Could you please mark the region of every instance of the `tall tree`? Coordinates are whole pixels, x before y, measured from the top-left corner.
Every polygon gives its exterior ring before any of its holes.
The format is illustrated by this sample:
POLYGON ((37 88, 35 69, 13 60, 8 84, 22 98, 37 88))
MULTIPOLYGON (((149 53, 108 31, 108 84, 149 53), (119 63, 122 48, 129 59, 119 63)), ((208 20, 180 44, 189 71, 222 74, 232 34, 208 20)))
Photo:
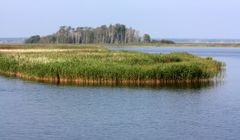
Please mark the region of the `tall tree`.
POLYGON ((139 42, 141 41, 141 37, 139 35, 139 31, 136 30, 132 28, 127 28, 125 25, 121 24, 117 24, 113 25, 108 25, 110 26, 103 25, 99 27, 94 28, 88 27, 81 27, 73 28, 69 26, 61 26, 57 32, 51 35, 45 36, 40 38, 40 43, 55 43, 59 44, 70 43, 72 44, 95 43, 118 44, 123 43, 128 43, 139 42))
POLYGON ((24 43, 40 43, 40 39, 41 39, 39 35, 34 35, 36 36, 32 36, 24 41, 26 42, 24 43))
POLYGON ((149 34, 144 34, 143 41, 144 39, 144 43, 150 43, 151 42, 151 38, 149 34))

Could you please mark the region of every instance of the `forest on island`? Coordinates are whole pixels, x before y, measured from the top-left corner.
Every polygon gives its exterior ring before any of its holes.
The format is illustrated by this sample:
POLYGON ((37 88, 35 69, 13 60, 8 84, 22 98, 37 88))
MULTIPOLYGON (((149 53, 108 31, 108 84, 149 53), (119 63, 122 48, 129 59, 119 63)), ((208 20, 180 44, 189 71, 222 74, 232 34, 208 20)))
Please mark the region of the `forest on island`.
MULTIPOLYGON (((51 35, 39 37, 41 36, 37 35, 36 35, 29 38, 24 42, 29 43, 52 43, 63 44, 67 43, 72 44, 83 44, 98 43, 111 44, 132 43, 137 43, 143 41, 144 37, 141 37, 139 31, 132 28, 129 28, 122 24, 114 24, 116 25, 112 25, 106 26, 108 25, 103 25, 99 27, 94 28, 90 27, 81 27, 73 28, 69 26, 61 26, 59 30, 55 33, 51 35)), ((146 34, 145 40, 146 42, 150 42, 150 35, 146 34)))
POLYGON ((99 27, 94 28, 92 27, 80 27, 74 28, 70 26, 61 26, 59 30, 57 32, 50 35, 44 36, 35 35, 25 40, 25 43, 32 43, 53 44, 103 44, 118 44, 139 43, 153 43, 170 44, 174 44, 174 42, 170 40, 160 40, 152 39, 150 35, 149 34, 145 34, 141 35, 140 31, 137 30, 132 28, 127 27, 123 24, 116 24, 114 25, 103 25, 99 27))

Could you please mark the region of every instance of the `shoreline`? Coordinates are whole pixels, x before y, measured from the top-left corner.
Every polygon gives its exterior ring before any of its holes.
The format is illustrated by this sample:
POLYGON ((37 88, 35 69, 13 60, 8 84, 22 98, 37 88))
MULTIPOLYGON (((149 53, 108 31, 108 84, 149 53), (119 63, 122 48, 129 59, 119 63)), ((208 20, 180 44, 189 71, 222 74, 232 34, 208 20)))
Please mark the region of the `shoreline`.
POLYGON ((238 48, 240 47, 240 43, 182 43, 170 44, 166 44, 150 43, 146 44, 142 43, 138 44, 131 44, 115 45, 108 45, 106 46, 117 47, 211 47, 209 48, 216 47, 229 47, 238 48))
POLYGON ((26 46, 32 48, 39 47, 42 49, 49 49, 47 48, 42 47, 48 45, 54 46, 53 48, 57 46, 59 47, 63 47, 63 49, 69 47, 73 47, 92 46, 96 46, 104 48, 108 48, 113 47, 111 48, 124 47, 207 47, 212 48, 217 47, 221 47, 226 48, 224 47, 240 48, 240 43, 184 43, 168 44, 150 43, 140 43, 122 44, 26 44, 23 43, 19 44, 0 44, 0 50, 3 49, 21 49, 22 47, 26 48, 26 46))
POLYGON ((68 78, 48 77, 43 77, 29 76, 25 74, 23 74, 19 72, 14 73, 12 72, 6 72, 0 71, 0 75, 2 76, 15 78, 25 80, 38 82, 55 84, 60 85, 69 85, 67 84, 74 85, 91 85, 102 86, 100 85, 107 86, 158 86, 165 85, 184 84, 188 85, 195 84, 208 84, 206 83, 221 81, 221 80, 214 78, 206 79, 202 79, 182 80, 162 80, 158 79, 140 80, 114 80, 94 79, 88 79, 78 78, 74 79, 68 78))

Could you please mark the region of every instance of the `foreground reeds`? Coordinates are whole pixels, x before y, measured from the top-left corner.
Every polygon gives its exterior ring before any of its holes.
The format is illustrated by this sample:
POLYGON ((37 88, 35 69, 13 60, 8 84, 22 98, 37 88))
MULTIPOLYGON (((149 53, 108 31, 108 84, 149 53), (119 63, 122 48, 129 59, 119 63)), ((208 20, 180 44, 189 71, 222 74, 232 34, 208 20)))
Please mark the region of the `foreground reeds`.
POLYGON ((151 54, 129 51, 112 51, 101 47, 85 46, 68 46, 47 45, 43 46, 0 46, 0 74, 9 75, 31 80, 36 80, 60 83, 73 83, 80 84, 84 83, 101 84, 112 84, 116 85, 123 84, 157 84, 164 83, 201 82, 208 81, 215 76, 221 71, 222 63, 213 60, 209 58, 203 58, 187 53, 156 54, 151 54))

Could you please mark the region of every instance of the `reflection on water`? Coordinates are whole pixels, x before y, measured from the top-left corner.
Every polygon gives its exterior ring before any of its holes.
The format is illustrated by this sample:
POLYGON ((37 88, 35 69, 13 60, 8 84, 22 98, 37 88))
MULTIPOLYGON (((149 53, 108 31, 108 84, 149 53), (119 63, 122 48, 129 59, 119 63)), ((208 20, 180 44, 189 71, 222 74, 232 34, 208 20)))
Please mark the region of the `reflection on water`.
MULTIPOLYGON (((208 88, 220 86, 224 83, 223 76, 225 75, 221 75, 221 80, 220 78, 216 78, 209 81, 200 82, 186 83, 168 83, 150 84, 149 85, 143 84, 128 84, 124 85, 124 84, 119 85, 113 84, 115 85, 109 85, 100 84, 102 85, 96 84, 77 84, 79 85, 69 83, 63 84, 59 84, 59 86, 70 86, 75 87, 79 86, 84 87, 110 87, 115 88, 113 87, 122 88, 145 88, 160 89, 164 88, 165 89, 197 89, 199 90, 203 88, 208 88)), ((48 83, 51 84, 55 84, 53 83, 48 83)))
MULTIPOLYGON (((37 84, 44 83, 50 85, 66 86, 73 87, 110 87, 115 88, 113 87, 120 88, 145 88, 160 89, 164 88, 165 89, 195 89, 199 90, 203 88, 214 88, 218 86, 221 86, 224 82, 225 69, 223 71, 219 73, 216 77, 207 81, 202 81, 204 82, 198 81, 191 82, 169 83, 148 83, 150 84, 145 83, 133 84, 135 83, 127 84, 122 84, 124 83, 118 84, 112 84, 114 83, 109 84, 105 84, 101 83, 102 84, 94 83, 77 83, 79 84, 69 82, 65 83, 48 82, 44 81, 31 81, 31 83, 35 83, 37 84)), ((16 80, 17 78, 5 76, 7 78, 11 78, 12 80, 16 80)))

